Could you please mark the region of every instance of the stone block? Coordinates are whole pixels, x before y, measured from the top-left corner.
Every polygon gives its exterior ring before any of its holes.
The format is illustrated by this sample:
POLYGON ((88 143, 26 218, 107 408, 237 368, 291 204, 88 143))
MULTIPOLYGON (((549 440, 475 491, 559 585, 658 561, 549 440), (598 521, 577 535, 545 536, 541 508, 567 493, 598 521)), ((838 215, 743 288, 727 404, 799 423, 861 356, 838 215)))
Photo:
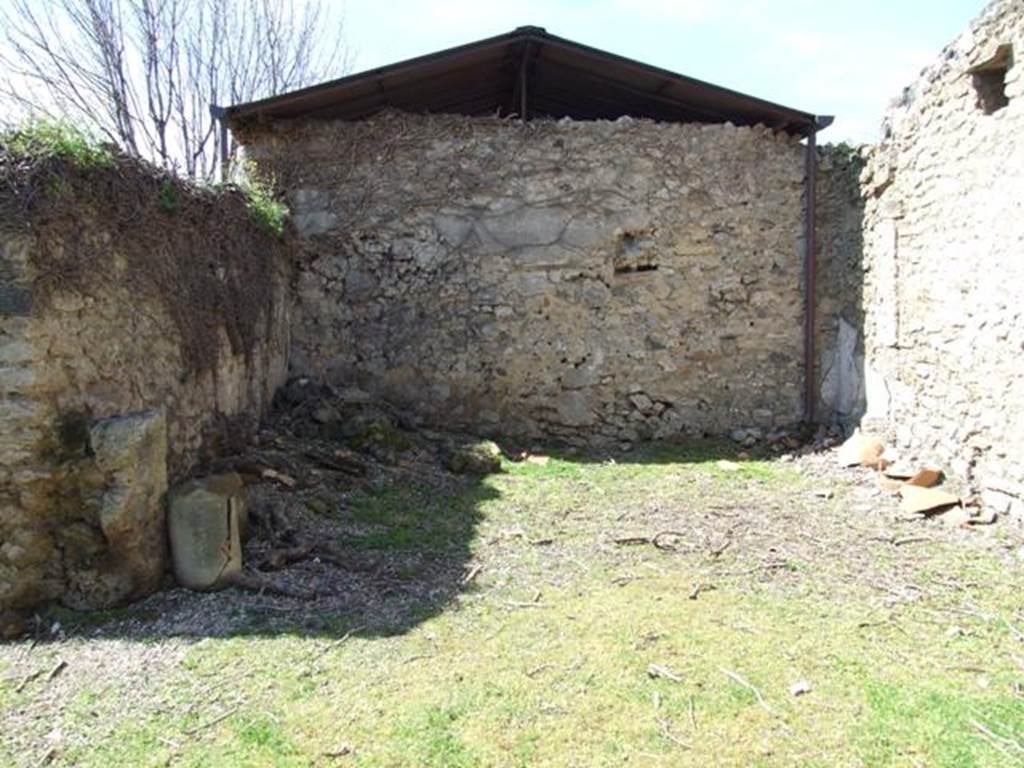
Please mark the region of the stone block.
POLYGON ((28 284, 0 280, 0 317, 27 316, 32 312, 34 303, 31 288, 28 284))
POLYGON ((114 606, 148 594, 159 586, 166 563, 167 548, 164 501, 167 485, 167 426, 164 411, 148 411, 100 420, 90 428, 89 440, 95 463, 100 472, 91 478, 98 513, 91 529, 84 524, 65 563, 67 590, 61 599, 71 607, 94 609, 114 606))
POLYGON ((217 589, 227 585, 242 569, 242 551, 241 544, 246 518, 244 488, 238 474, 228 473, 190 481, 172 490, 169 495, 168 527, 174 572, 178 583, 190 589, 201 590, 217 589))

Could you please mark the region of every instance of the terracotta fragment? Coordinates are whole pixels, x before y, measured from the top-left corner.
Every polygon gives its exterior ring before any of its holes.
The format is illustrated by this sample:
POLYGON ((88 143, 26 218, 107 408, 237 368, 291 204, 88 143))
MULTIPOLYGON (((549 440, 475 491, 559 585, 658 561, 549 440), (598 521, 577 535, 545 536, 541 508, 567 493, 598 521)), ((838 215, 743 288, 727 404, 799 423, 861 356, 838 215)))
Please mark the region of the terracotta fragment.
POLYGON ((926 488, 915 485, 904 484, 900 490, 901 500, 901 512, 924 514, 945 509, 953 506, 960 505, 960 498, 945 491, 933 488, 926 488))
POLYGON ((838 449, 837 458, 839 465, 846 467, 854 466, 875 467, 880 465, 885 448, 884 441, 873 435, 862 433, 858 430, 838 449))

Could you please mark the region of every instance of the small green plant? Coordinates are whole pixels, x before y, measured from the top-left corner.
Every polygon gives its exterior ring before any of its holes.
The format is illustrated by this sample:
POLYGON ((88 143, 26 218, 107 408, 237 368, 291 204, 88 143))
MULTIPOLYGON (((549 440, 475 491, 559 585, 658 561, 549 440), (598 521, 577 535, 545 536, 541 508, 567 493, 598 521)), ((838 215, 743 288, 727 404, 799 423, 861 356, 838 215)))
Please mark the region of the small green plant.
POLYGON ((113 164, 114 156, 110 149, 90 134, 66 120, 33 119, 0 136, 0 146, 11 154, 24 157, 38 159, 57 157, 65 159, 80 167, 108 167, 113 164))
POLYGON ((833 159, 844 164, 849 164, 854 163, 863 164, 863 159, 861 156, 861 147, 858 145, 852 145, 844 141, 834 144, 825 145, 825 149, 830 153, 833 159))
POLYGON ((161 184, 158 195, 158 203, 161 209, 169 214, 177 214, 180 209, 180 201, 178 193, 174 185, 170 179, 165 179, 161 184))
POLYGON ((250 160, 241 164, 237 172, 238 186, 246 197, 249 214, 260 224, 279 236, 283 234, 284 224, 289 212, 285 204, 277 199, 274 192, 274 179, 260 172, 250 160))

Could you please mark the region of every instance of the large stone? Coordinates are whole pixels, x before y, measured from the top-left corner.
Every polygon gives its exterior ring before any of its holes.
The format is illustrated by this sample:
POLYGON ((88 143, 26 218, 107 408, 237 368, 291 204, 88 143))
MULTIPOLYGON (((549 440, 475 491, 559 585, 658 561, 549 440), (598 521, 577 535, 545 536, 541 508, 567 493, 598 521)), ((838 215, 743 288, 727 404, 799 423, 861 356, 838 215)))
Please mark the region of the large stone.
POLYGON ((243 486, 237 474, 229 473, 190 481, 173 489, 169 495, 168 525, 174 573, 179 584, 194 590, 213 590, 227 585, 233 577, 241 571, 242 563, 241 539, 247 516, 243 486))
POLYGON ((164 498, 167 488, 167 429, 164 411, 155 410, 104 419, 94 423, 89 432, 89 442, 96 473, 83 468, 82 484, 94 487, 93 496, 97 514, 59 532, 64 545, 67 588, 63 601, 72 607, 94 609, 121 604, 153 592, 160 584, 167 560, 164 498))
POLYGON ((492 441, 486 440, 459 446, 451 450, 446 462, 448 469, 458 474, 476 475, 480 476, 500 472, 502 454, 498 445, 492 441))

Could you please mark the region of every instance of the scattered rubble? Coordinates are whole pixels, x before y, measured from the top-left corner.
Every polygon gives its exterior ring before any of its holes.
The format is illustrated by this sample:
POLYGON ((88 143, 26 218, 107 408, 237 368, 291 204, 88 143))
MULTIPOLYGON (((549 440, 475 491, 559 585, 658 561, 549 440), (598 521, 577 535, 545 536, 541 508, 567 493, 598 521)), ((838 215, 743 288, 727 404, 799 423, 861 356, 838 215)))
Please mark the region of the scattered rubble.
MULTIPOLYGON (((449 482, 458 487, 501 469, 502 451, 496 443, 466 435, 423 429, 415 418, 388 403, 355 388, 334 388, 304 377, 289 381, 277 396, 274 409, 252 444, 237 453, 213 461, 203 470, 211 474, 181 484, 170 493, 170 524, 175 573, 181 585, 205 591, 231 586, 304 599, 314 598, 316 593, 285 570, 304 562, 335 566, 348 573, 367 572, 383 566, 368 555, 355 555, 332 543, 345 537, 333 521, 349 494, 388 485, 397 480, 410 487, 449 482)), ((545 462, 548 457, 530 457, 545 462)))
POLYGON ((900 461, 893 456, 881 438, 856 430, 839 448, 836 457, 838 465, 846 468, 859 467, 877 470, 876 486, 881 492, 900 496, 900 512, 925 517, 940 516, 947 526, 964 527, 993 524, 998 517, 998 512, 990 508, 983 510, 977 508, 978 501, 973 497, 965 498, 946 490, 934 487, 945 481, 945 473, 941 468, 933 466, 915 466, 912 462, 900 461))

